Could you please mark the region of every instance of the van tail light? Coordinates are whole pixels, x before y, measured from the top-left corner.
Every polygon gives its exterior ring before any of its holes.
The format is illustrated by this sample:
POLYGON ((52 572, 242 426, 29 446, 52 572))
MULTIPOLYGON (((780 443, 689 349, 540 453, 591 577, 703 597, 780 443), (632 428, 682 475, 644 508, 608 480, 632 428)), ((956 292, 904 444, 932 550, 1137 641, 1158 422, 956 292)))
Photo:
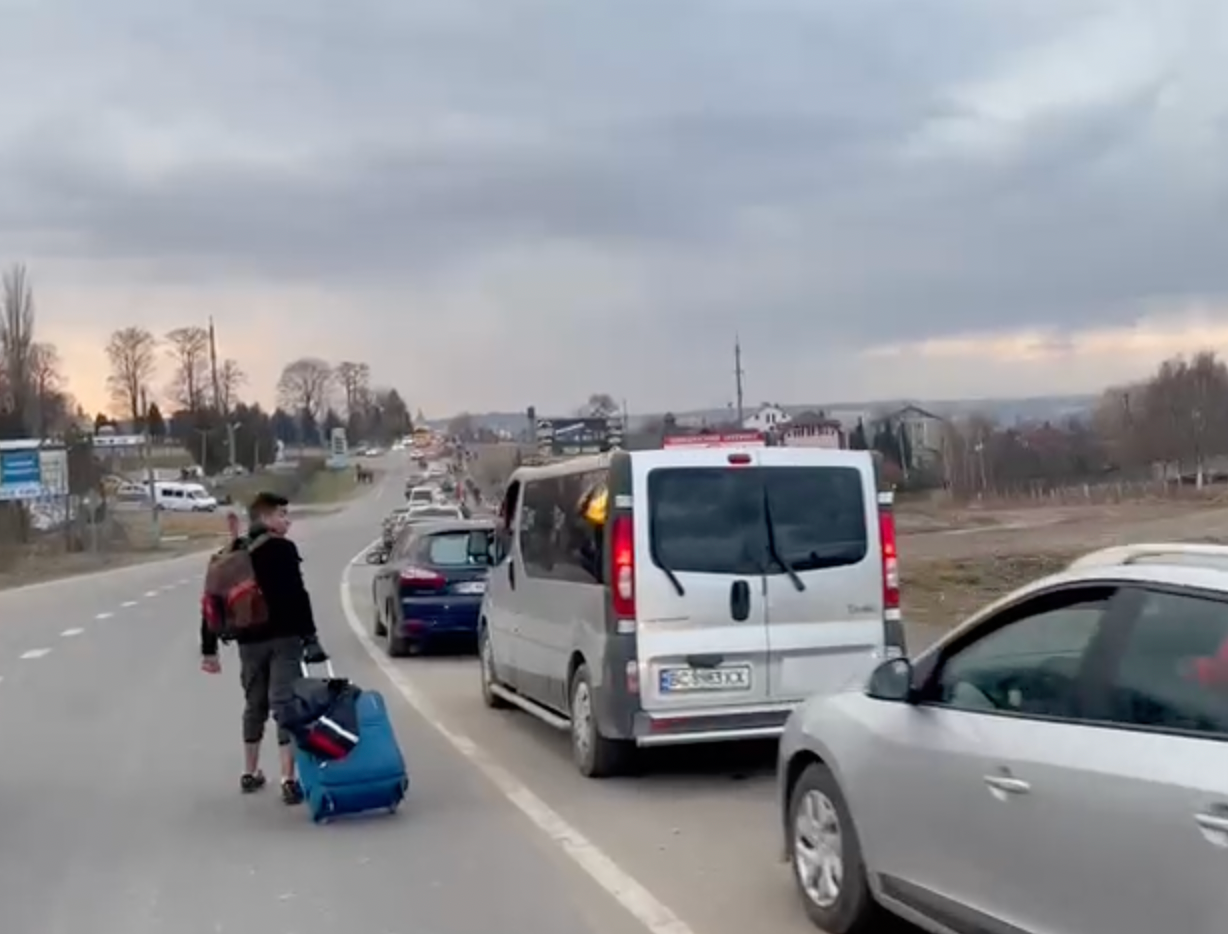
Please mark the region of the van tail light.
POLYGON ((639 694, 640 690, 639 667, 638 661, 634 660, 627 660, 625 668, 625 686, 627 694, 634 696, 639 694))
POLYGON ((635 567, 633 521, 631 515, 621 515, 614 518, 611 533, 610 581, 614 616, 619 620, 636 618, 635 586, 635 567))
POLYGON ((441 589, 445 584, 445 577, 431 570, 412 566, 408 566, 400 570, 399 577, 402 588, 411 590, 426 589, 441 589))
POLYGON ((885 646, 889 654, 904 654, 905 646, 900 607, 900 579, 895 518, 893 509, 894 497, 891 492, 880 493, 878 498, 880 541, 882 560, 884 624, 885 646))

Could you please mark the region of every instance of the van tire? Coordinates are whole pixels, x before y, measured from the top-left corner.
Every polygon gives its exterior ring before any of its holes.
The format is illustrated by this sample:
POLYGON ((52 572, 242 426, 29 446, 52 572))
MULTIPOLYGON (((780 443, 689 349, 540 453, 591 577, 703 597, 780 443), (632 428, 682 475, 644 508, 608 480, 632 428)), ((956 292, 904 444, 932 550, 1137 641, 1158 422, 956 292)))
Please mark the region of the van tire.
POLYGON ((494 657, 487 624, 483 620, 479 628, 478 641, 478 650, 482 697, 486 707, 497 710, 508 709, 511 705, 503 698, 491 691, 492 686, 498 683, 494 657))
POLYGON ((581 774, 589 778, 603 778, 619 775, 625 770, 630 756, 630 748, 626 742, 611 739, 601 735, 593 709, 593 695, 591 678, 587 665, 582 662, 573 675, 569 695, 573 760, 581 774))
POLYGON ((385 638, 388 633, 386 626, 382 618, 381 612, 377 602, 373 609, 373 635, 378 638, 385 638))

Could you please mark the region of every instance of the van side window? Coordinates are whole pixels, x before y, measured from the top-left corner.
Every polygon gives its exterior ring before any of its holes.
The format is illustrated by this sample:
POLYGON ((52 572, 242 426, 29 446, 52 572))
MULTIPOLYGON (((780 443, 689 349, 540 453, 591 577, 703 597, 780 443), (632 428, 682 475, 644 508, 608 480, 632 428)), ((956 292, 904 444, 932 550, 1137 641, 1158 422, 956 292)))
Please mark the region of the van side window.
POLYGON ((579 584, 597 584, 603 581, 604 521, 595 519, 589 507, 605 490, 606 471, 590 471, 530 482, 525 487, 521 529, 521 550, 527 575, 536 578, 579 584))
POLYGON ((521 554, 526 575, 538 578, 550 578, 555 561, 553 544, 555 517, 555 487, 558 481, 551 479, 529 481, 523 488, 523 503, 520 514, 519 535, 521 554))

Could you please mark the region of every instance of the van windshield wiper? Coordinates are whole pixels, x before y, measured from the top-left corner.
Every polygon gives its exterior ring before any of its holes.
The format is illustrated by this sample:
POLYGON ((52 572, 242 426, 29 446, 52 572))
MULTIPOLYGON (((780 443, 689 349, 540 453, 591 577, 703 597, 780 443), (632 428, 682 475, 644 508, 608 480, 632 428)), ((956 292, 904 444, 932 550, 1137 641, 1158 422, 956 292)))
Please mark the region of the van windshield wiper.
POLYGON ((685 590, 675 572, 667 566, 657 556, 656 561, 658 566, 667 577, 674 588, 678 596, 685 596, 685 590))
POLYGON ((801 578, 779 550, 776 540, 776 536, 768 492, 765 484, 763 495, 764 499, 764 508, 768 537, 768 548, 770 556, 785 570, 796 590, 800 592, 806 590, 805 585, 801 578))

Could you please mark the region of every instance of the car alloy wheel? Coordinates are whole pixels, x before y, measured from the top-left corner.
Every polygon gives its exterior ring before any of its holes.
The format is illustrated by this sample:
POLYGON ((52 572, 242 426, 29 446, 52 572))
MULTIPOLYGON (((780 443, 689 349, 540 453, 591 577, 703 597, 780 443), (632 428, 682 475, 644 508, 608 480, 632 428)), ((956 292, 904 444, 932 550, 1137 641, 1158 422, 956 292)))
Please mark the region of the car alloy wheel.
POLYGON ((844 869, 844 842, 840 819, 835 804, 821 791, 813 788, 807 790, 796 812, 793 831, 793 864, 804 893, 815 905, 829 911, 841 898, 844 869))

